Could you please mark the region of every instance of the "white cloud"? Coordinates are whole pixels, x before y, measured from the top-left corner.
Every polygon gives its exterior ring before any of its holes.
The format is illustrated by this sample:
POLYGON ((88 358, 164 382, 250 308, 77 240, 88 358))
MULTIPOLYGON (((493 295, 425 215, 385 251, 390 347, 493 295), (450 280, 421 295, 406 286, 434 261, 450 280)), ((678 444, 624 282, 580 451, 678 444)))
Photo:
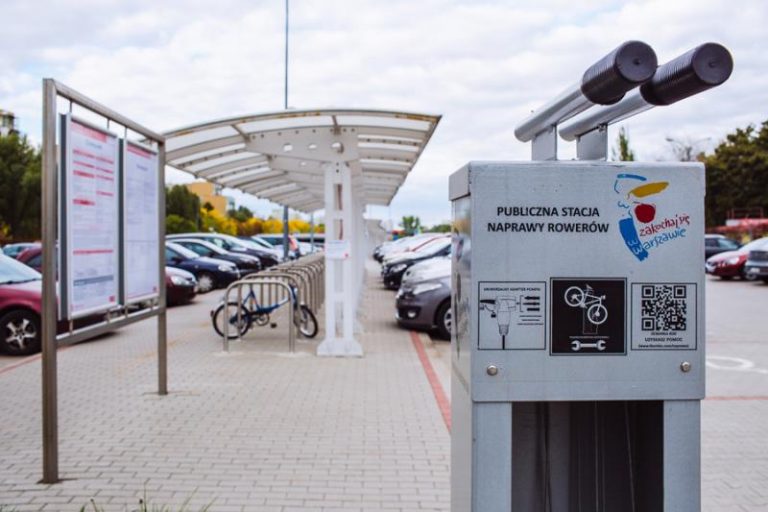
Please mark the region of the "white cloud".
MULTIPOLYGON (((529 159, 529 147, 515 140, 512 128, 531 111, 577 80, 586 67, 625 39, 641 39, 655 47, 661 63, 704 41, 720 41, 732 50, 736 64, 732 79, 721 88, 667 108, 652 111, 625 122, 638 156, 653 160, 667 154, 666 136, 717 141, 734 128, 765 121, 768 90, 764 27, 768 25, 768 7, 763 0, 747 0, 736 4, 720 0, 606 2, 597 0, 574 2, 569 0, 498 2, 331 0, 319 2, 291 1, 290 104, 298 108, 333 106, 399 109, 443 114, 443 120, 422 158, 388 211, 395 218, 414 212, 428 224, 448 218, 447 176, 469 160, 529 159)), ((19 114, 22 129, 39 138, 41 77, 51 75, 146 125, 161 130, 232 115, 281 109, 283 70, 283 3, 278 1, 219 0, 165 1, 78 0, 38 2, 6 0, 3 4, 4 31, 1 35, 3 75, 0 79, 0 105, 19 114)), ((562 157, 573 156, 572 144, 563 143, 562 157)))

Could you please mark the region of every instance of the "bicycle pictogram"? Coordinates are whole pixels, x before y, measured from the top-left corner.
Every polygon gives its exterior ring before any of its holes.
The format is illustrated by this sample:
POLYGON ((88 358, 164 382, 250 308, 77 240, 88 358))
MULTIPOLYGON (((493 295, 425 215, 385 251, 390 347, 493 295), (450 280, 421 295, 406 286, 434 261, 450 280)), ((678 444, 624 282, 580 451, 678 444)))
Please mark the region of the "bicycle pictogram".
POLYGON ((586 309, 586 318, 593 325, 598 326, 604 323, 608 317, 608 309, 602 304, 606 297, 605 295, 598 296, 594 294, 594 289, 589 285, 585 285, 584 289, 578 286, 572 286, 566 289, 564 296, 564 300, 568 306, 586 309))

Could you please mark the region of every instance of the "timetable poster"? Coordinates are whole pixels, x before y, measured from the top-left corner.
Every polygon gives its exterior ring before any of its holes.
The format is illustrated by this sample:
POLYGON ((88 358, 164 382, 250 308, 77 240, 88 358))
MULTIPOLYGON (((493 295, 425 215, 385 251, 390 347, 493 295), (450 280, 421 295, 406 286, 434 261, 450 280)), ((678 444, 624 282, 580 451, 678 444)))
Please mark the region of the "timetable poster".
POLYGON ((67 318, 74 318, 110 309, 118 304, 118 178, 118 138, 113 134, 67 115, 65 123, 65 174, 66 192, 65 196, 66 250, 66 272, 68 296, 67 318))

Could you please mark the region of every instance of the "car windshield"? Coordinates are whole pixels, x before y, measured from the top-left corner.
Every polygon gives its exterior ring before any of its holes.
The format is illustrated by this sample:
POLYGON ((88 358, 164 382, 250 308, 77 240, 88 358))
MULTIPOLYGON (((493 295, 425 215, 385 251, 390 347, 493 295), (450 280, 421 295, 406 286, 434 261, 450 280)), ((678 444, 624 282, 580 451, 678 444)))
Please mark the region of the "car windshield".
POLYGON ((268 249, 273 249, 274 247, 272 244, 265 240, 261 238, 253 238, 249 240, 256 244, 268 249))
POLYGON ((443 249, 448 245, 450 245, 450 238, 438 238, 429 241, 421 247, 413 251, 419 254, 432 254, 438 252, 443 249))
POLYGON ((199 257, 199 255, 187 248, 175 243, 169 243, 167 247, 174 251, 183 257, 187 259, 194 259, 199 257))
POLYGON ((185 241, 179 244, 195 252, 199 255, 204 255, 210 252, 221 255, 228 252, 213 244, 203 241, 185 241))
POLYGON ((43 279, 40 273, 13 259, 3 255, 0 255, 0 284, 13 284, 39 280, 43 279))
POLYGON ((259 245, 252 241, 248 240, 233 238, 225 238, 226 243, 233 247, 237 247, 239 249, 263 249, 259 245))

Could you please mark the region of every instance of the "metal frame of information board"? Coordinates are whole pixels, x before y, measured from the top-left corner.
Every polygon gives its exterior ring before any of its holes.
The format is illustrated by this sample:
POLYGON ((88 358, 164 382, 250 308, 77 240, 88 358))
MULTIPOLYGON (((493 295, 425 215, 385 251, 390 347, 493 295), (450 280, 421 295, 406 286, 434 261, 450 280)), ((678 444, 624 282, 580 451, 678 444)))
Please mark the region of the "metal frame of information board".
MULTIPOLYGON (((157 317, 158 367, 158 394, 167 395, 167 349, 166 324, 165 256, 163 240, 165 235, 165 196, 164 192, 165 137, 143 126, 53 79, 43 79, 42 182, 42 253, 43 257, 42 324, 42 383, 43 483, 55 483, 59 481, 58 438, 57 350, 58 345, 75 343, 151 317, 157 317), (103 321, 76 330, 70 320, 68 332, 57 335, 59 309, 57 298, 57 240, 60 222, 59 187, 62 179, 57 145, 58 99, 68 100, 70 109, 75 105, 106 120, 108 129, 112 124, 122 126, 126 141, 128 129, 157 145, 158 159, 158 273, 159 292, 156 302, 148 308, 132 312, 123 304, 107 313, 103 321)), ((124 282, 124 266, 118 265, 117 270, 120 282, 124 282)), ((64 296, 68 293, 67 284, 62 280, 60 293, 64 296)), ((119 227, 123 229, 123 211, 119 209, 119 227)), ((120 254, 125 250, 120 239, 120 254)))

